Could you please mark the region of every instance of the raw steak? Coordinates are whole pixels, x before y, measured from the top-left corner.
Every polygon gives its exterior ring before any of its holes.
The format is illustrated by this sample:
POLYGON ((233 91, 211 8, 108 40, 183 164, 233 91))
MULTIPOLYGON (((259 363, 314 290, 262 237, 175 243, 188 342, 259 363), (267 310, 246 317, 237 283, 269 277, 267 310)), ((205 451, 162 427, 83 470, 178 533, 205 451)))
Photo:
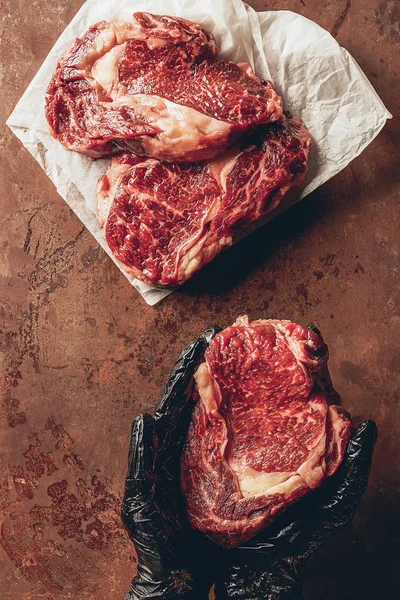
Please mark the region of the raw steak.
POLYGON ((46 114, 51 133, 68 149, 99 157, 127 151, 175 162, 189 162, 212 157, 257 125, 274 121, 282 117, 282 103, 271 83, 258 80, 248 63, 236 63, 216 58, 217 46, 212 36, 195 23, 178 18, 139 12, 133 15, 132 21, 103 21, 91 27, 59 61, 47 91, 46 114))
POLYGON ((191 524, 222 545, 233 547, 249 539, 269 524, 275 516, 308 492, 320 485, 324 478, 334 473, 342 460, 351 432, 351 423, 345 412, 331 402, 339 399, 332 386, 327 366, 328 350, 321 337, 312 329, 304 328, 289 321, 261 320, 249 323, 247 317, 241 317, 231 326, 217 334, 205 353, 205 359, 196 372, 193 396, 195 404, 181 461, 182 487, 191 524))
POLYGON ((171 164, 152 159, 145 159, 126 154, 114 159, 110 168, 98 182, 98 209, 100 226, 105 228, 106 241, 123 268, 138 279, 162 286, 181 284, 225 247, 231 245, 234 232, 259 220, 278 205, 286 192, 303 181, 306 171, 311 139, 302 121, 289 115, 286 120, 260 127, 249 138, 210 161, 185 165, 171 164))

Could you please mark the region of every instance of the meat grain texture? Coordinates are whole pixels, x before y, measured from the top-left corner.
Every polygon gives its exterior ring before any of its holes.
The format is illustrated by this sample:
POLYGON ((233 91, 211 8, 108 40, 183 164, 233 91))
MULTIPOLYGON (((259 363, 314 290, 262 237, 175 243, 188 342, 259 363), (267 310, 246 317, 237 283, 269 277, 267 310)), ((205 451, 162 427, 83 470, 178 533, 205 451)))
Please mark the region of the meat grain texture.
POLYGON ((235 63, 217 58, 217 46, 212 36, 198 25, 184 19, 139 12, 134 14, 131 21, 102 21, 92 26, 59 61, 47 91, 46 114, 51 134, 68 149, 83 153, 95 158, 107 156, 126 151, 174 162, 189 162, 211 158, 258 125, 282 119, 282 102, 272 85, 257 78, 248 63, 235 63))
POLYGON ((98 215, 100 226, 104 228, 107 243, 123 269, 138 279, 161 286, 171 286, 183 283, 205 264, 209 262, 225 247, 232 245, 235 233, 258 221, 278 206, 288 190, 301 184, 306 174, 311 141, 309 133, 301 120, 288 114, 285 120, 261 126, 250 136, 211 160, 185 165, 173 164, 126 154, 115 158, 107 172, 98 182, 98 215))
POLYGON ((339 397, 333 389, 327 366, 328 348, 315 330, 297 325, 289 321, 261 320, 248 323, 247 317, 240 317, 234 324, 218 334, 210 344, 195 375, 196 385, 193 394, 195 404, 181 460, 182 488, 191 524, 221 545, 233 547, 250 539, 268 525, 274 517, 319 485, 336 471, 343 457, 352 429, 349 417, 337 404, 339 397))

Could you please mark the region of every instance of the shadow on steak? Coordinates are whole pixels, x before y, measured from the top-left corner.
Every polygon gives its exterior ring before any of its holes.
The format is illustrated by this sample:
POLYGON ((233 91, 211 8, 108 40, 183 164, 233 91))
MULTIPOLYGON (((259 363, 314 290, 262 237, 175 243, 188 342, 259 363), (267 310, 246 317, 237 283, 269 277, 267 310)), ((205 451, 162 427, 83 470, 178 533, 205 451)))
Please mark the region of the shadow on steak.
POLYGON ((136 12, 131 21, 102 21, 90 28, 59 61, 47 91, 46 102, 46 115, 52 135, 67 148, 96 158, 126 151, 174 162, 189 162, 211 158, 258 125, 282 118, 282 102, 271 83, 258 80, 248 63, 235 63, 217 58, 217 46, 212 36, 195 23, 179 18, 136 12))
POLYGON ((138 279, 161 286, 171 286, 183 283, 199 268, 213 259, 223 248, 232 244, 234 234, 259 220, 278 206, 285 193, 302 182, 306 174, 311 138, 301 119, 288 115, 286 120, 259 127, 250 137, 211 160, 184 165, 161 162, 155 159, 145 159, 128 154, 114 158, 110 167, 98 184, 98 215, 100 226, 104 227, 106 240, 113 254, 125 270, 138 279))
POLYGON ((304 328, 289 321, 261 320, 248 323, 247 317, 240 317, 234 324, 216 335, 206 351, 205 356, 195 375, 196 384, 193 394, 195 404, 181 460, 181 483, 191 525, 222 545, 232 548, 253 537, 270 523, 275 516, 320 484, 336 471, 344 455, 352 428, 349 416, 335 403, 339 398, 332 386, 327 366, 328 348, 314 329, 304 328))

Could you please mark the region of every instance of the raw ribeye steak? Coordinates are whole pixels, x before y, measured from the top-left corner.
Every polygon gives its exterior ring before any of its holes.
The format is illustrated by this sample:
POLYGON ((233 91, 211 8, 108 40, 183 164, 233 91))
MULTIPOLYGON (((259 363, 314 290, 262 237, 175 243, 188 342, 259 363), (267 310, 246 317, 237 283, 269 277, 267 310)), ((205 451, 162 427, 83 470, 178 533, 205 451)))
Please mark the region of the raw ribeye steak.
POLYGON ((103 21, 91 27, 59 61, 47 91, 46 114, 52 135, 68 149, 99 157, 127 151, 175 162, 188 162, 210 158, 233 143, 240 135, 253 129, 259 124, 272 122, 282 117, 282 102, 271 83, 258 80, 248 63, 235 63, 217 58, 217 46, 212 36, 196 24, 180 18, 136 12, 131 21, 103 21))
POLYGON ((261 127, 244 141, 211 160, 184 165, 173 164, 126 154, 113 159, 111 167, 98 183, 98 213, 100 226, 104 227, 106 240, 113 254, 125 270, 138 279, 161 286, 172 286, 182 283, 226 246, 231 245, 234 233, 259 220, 276 207, 289 189, 301 183, 306 173, 311 137, 300 119, 288 116, 285 120, 261 127))
POLYGON ((216 335, 206 351, 203 363, 199 366, 195 376, 196 385, 193 394, 195 404, 181 460, 181 482, 191 525, 222 545, 233 547, 249 539, 262 530, 279 513, 308 492, 321 484, 325 477, 334 474, 342 459, 351 433, 351 423, 347 414, 334 404, 339 398, 332 386, 327 366, 328 350, 321 337, 312 329, 302 327, 289 321, 261 320, 248 323, 247 317, 240 317, 234 324, 216 335))

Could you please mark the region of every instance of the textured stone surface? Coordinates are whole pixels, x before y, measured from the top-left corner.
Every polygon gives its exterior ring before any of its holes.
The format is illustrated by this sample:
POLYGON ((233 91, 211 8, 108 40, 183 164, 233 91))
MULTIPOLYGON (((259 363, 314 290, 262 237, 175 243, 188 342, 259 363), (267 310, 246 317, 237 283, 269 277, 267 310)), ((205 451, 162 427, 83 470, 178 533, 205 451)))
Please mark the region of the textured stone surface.
MULTIPOLYGON (((400 47, 400 12, 398 2, 373 0, 304 0, 252 1, 255 9, 291 9, 320 22, 354 55, 395 117, 373 144, 343 172, 279 219, 263 228, 208 266, 187 285, 155 308, 147 307, 75 217, 30 155, 2 124, 0 133, 2 208, 0 215, 0 235, 2 248, 0 310, 2 391, 0 438, 0 570, 1 600, 122 599, 134 571, 134 552, 120 522, 119 513, 131 421, 141 410, 153 411, 165 379, 181 347, 213 322, 225 326, 245 312, 253 319, 266 317, 287 318, 306 324, 313 321, 322 331, 331 349, 331 372, 337 388, 355 419, 375 418, 380 430, 370 487, 352 525, 328 543, 310 562, 306 584, 306 600, 347 600, 399 597, 396 557, 399 553, 400 412, 397 364, 399 331, 396 234, 399 230, 394 208, 399 204, 398 126, 400 87, 396 72, 400 47)), ((1 120, 5 120, 60 33, 81 4, 80 0, 0 0, 1 72, 2 87, 1 120)))

